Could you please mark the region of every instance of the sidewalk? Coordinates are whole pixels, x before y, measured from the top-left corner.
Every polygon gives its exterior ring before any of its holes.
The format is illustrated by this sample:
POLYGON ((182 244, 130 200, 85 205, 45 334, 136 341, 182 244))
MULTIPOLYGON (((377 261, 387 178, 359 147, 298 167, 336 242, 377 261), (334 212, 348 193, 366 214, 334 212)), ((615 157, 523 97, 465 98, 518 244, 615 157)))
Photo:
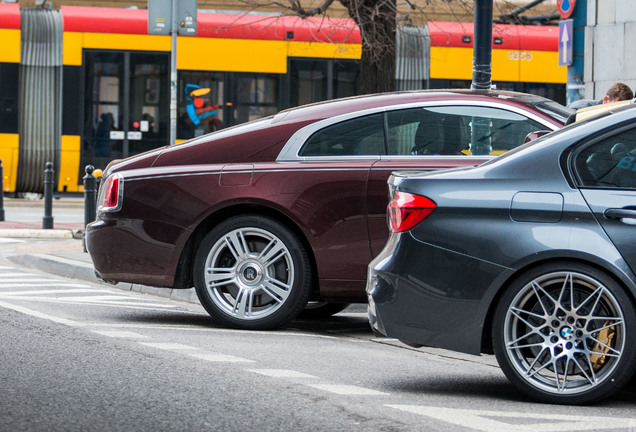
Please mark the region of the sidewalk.
MULTIPOLYGON (((90 255, 83 250, 84 213, 84 198, 66 197, 52 200, 53 229, 42 229, 42 220, 44 216, 44 200, 13 199, 4 197, 5 221, 0 221, 0 242, 11 245, 13 249, 9 252, 3 254, 5 258, 16 264, 65 277, 97 283, 104 283, 95 274, 90 255), (21 239, 34 239, 30 242, 21 239)), ((120 283, 112 286, 119 289, 150 294, 198 304, 199 302, 193 289, 181 290, 174 290, 167 288, 160 288, 128 283, 120 283)))
POLYGON ((43 229, 44 209, 44 199, 32 200, 21 198, 3 198, 4 221, 0 221, 0 237, 19 238, 77 238, 81 239, 84 228, 84 199, 80 197, 74 197, 54 198, 52 204, 53 229, 43 229))

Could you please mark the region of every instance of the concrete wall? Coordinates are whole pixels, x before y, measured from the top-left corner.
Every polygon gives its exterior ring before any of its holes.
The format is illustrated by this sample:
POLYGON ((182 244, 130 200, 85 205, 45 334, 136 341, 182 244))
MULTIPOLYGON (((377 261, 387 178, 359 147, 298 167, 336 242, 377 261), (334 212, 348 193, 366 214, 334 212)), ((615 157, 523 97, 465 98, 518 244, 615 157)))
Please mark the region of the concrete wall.
POLYGON ((617 81, 624 82, 636 91, 636 0, 587 0, 587 25, 585 33, 584 73, 585 87, 585 97, 599 99, 603 97, 610 86, 617 81))

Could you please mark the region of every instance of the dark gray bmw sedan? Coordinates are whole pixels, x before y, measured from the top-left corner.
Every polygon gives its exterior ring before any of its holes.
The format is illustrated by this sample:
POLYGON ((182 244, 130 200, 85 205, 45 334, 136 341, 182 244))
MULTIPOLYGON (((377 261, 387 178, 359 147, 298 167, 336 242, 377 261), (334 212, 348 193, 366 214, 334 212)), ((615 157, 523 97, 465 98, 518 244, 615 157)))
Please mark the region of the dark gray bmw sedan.
POLYGON ((526 394, 545 402, 571 404, 588 403, 608 396, 623 387, 636 370, 636 107, 632 106, 557 131, 479 166, 426 173, 394 173, 389 180, 388 222, 392 233, 384 249, 369 267, 367 287, 370 322, 375 331, 412 345, 437 347, 474 354, 493 352, 507 377, 526 394))

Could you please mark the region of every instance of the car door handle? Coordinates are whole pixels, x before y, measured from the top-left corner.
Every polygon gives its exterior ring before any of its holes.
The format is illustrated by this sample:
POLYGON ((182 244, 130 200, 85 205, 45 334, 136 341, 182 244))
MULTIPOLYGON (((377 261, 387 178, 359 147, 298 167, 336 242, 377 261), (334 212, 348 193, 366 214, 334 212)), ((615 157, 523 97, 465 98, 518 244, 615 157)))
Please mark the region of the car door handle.
POLYGON ((611 208, 604 211, 604 216, 609 219, 614 219, 631 218, 636 219, 636 209, 624 208, 611 208))

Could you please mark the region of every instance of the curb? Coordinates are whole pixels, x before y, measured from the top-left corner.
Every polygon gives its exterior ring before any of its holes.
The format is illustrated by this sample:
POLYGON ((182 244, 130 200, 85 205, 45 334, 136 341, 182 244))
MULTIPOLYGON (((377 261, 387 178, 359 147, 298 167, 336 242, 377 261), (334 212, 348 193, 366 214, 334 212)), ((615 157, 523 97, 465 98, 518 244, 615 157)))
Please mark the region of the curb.
POLYGON ((82 280, 90 282, 103 284, 113 288, 158 296, 195 304, 200 304, 194 288, 182 289, 162 288, 123 282, 115 285, 107 283, 96 276, 95 271, 92 264, 56 256, 45 254, 27 254, 23 255, 11 255, 6 257, 9 261, 22 266, 39 270, 48 273, 69 278, 82 280))
POLYGON ((64 238, 75 239, 82 239, 83 235, 83 230, 45 229, 0 229, 0 237, 11 238, 51 238, 60 239, 64 238))

